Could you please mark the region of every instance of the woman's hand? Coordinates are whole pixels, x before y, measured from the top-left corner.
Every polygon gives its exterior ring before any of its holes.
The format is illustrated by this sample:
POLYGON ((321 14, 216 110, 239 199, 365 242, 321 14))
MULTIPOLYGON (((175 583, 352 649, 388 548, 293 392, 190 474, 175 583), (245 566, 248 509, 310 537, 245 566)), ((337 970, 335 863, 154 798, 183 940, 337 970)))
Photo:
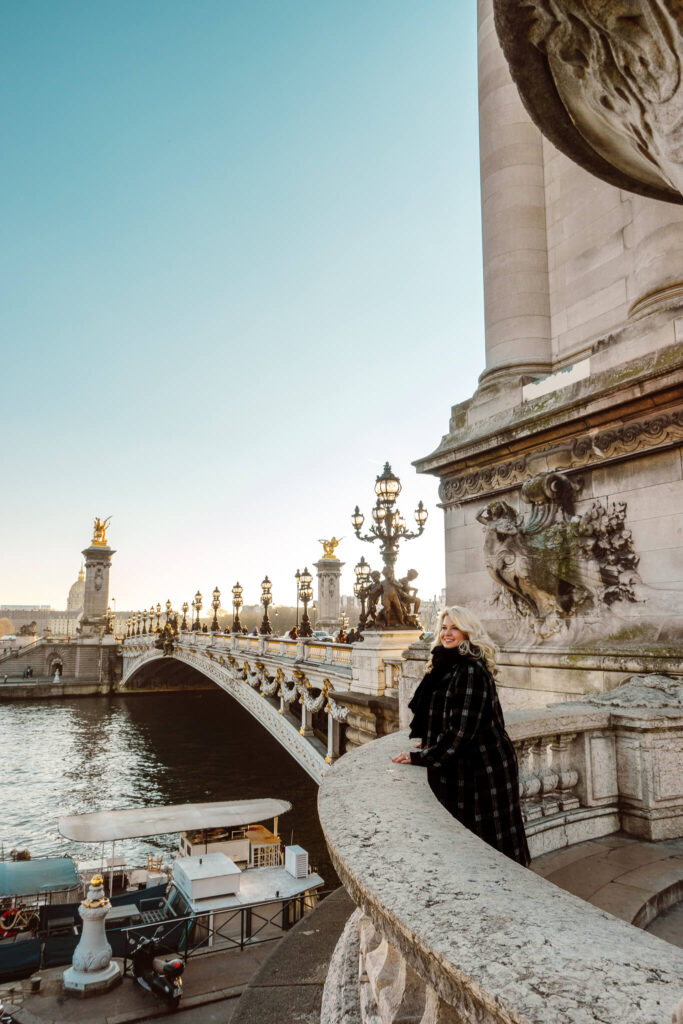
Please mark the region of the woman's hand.
POLYGON ((411 764, 411 757, 409 752, 400 752, 396 757, 392 758, 392 762, 402 764, 411 764))

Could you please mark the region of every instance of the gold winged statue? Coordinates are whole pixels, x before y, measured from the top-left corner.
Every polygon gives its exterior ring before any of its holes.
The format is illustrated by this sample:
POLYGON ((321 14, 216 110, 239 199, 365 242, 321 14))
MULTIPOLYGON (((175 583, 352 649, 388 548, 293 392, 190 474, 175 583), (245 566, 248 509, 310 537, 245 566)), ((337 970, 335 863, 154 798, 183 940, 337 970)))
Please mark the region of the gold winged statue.
POLYGON ((94 519, 94 534, 91 542, 93 546, 107 547, 106 528, 112 517, 110 516, 104 520, 100 520, 99 516, 94 519))
POLYGON ((331 540, 319 539, 319 541, 323 546, 324 552, 323 559, 336 559, 335 550, 339 544, 341 539, 334 537, 331 540))

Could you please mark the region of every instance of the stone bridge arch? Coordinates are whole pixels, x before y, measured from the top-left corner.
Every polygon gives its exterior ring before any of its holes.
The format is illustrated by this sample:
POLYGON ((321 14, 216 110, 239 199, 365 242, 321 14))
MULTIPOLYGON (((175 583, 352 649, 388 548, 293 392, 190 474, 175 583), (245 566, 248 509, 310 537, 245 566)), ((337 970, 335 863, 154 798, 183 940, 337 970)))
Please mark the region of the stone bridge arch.
MULTIPOLYGON (((287 751, 308 774, 319 784, 329 765, 325 762, 325 754, 318 749, 319 741, 314 745, 281 710, 271 704, 260 691, 245 681, 243 667, 233 660, 233 664, 221 655, 217 657, 210 652, 192 651, 176 646, 171 654, 166 654, 151 646, 141 652, 139 648, 127 651, 124 645, 124 663, 119 692, 136 690, 135 679, 145 667, 157 663, 171 666, 184 665, 196 670, 210 683, 217 685, 232 697, 260 723, 287 751)), ((249 668, 252 679, 257 675, 249 668)))

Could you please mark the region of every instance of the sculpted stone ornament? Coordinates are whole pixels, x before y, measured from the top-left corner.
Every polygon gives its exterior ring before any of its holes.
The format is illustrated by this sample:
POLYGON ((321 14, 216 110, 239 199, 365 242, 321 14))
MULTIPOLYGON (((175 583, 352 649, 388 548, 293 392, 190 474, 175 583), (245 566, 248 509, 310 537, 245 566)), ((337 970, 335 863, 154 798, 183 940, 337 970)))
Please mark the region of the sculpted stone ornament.
POLYGON ((502 589, 494 600, 501 610, 509 606, 518 620, 526 625, 537 640, 577 638, 587 642, 631 628, 634 622, 654 640, 670 641, 680 637, 681 627, 678 617, 683 610, 683 592, 648 587, 637 572, 639 557, 634 550, 632 534, 626 525, 627 507, 625 502, 606 503, 596 499, 582 515, 574 515, 574 501, 579 487, 563 473, 544 473, 531 478, 521 487, 521 499, 532 507, 528 519, 502 500, 491 501, 476 517, 485 528, 484 553, 488 571, 502 589))
POLYGON ((550 473, 536 476, 526 482, 521 489, 521 499, 532 506, 527 520, 504 501, 491 501, 476 517, 485 528, 484 552, 488 572, 508 593, 517 612, 525 618, 532 631, 543 639, 562 630, 563 622, 580 609, 594 609, 620 600, 637 601, 634 585, 641 582, 636 570, 638 558, 633 549, 631 533, 625 529, 626 507, 624 503, 606 508, 597 500, 583 516, 573 515, 577 485, 564 474, 550 473))
POLYGON ((681 73, 683 10, 677 0, 494 0, 496 27, 512 75, 531 118, 556 147, 592 173, 619 187, 657 199, 683 203, 683 87, 681 73))
POLYGON ((633 676, 609 692, 589 694, 570 703, 588 704, 602 707, 607 706, 618 708, 643 708, 674 711, 677 715, 683 713, 683 680, 657 674, 633 676))
POLYGON ((82 902, 79 908, 79 914, 84 922, 80 940, 74 952, 72 964, 63 974, 63 986, 81 995, 96 994, 111 987, 120 980, 121 971, 118 965, 112 961, 112 949, 106 937, 105 920, 111 909, 111 903, 105 895, 102 876, 97 875, 92 878, 87 896, 82 902))

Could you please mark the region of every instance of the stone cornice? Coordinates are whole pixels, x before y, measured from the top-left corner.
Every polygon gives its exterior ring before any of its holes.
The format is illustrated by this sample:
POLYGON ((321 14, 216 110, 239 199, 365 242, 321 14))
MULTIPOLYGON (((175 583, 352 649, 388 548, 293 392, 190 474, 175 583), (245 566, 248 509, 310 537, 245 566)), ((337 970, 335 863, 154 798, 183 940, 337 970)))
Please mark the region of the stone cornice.
POLYGON ((514 487, 538 472, 559 470, 567 473, 600 464, 615 462, 652 449, 661 449, 679 444, 683 441, 683 406, 651 416, 631 420, 588 432, 583 432, 548 445, 535 447, 523 454, 443 478, 438 491, 444 507, 475 497, 483 497, 514 487))
MULTIPOLYGON (((478 467, 532 448, 542 448, 585 431, 603 429, 640 416, 647 416, 680 404, 683 381, 683 344, 677 343, 624 364, 617 369, 603 369, 596 364, 602 357, 600 352, 591 359, 591 377, 544 396, 498 412, 488 418, 468 424, 465 417, 461 425, 445 436, 434 452, 413 462, 418 471, 443 477, 453 472, 455 468, 478 467)), ((624 334, 628 335, 634 328, 629 328, 624 334)), ((464 403, 463 410, 471 403, 464 403)))

